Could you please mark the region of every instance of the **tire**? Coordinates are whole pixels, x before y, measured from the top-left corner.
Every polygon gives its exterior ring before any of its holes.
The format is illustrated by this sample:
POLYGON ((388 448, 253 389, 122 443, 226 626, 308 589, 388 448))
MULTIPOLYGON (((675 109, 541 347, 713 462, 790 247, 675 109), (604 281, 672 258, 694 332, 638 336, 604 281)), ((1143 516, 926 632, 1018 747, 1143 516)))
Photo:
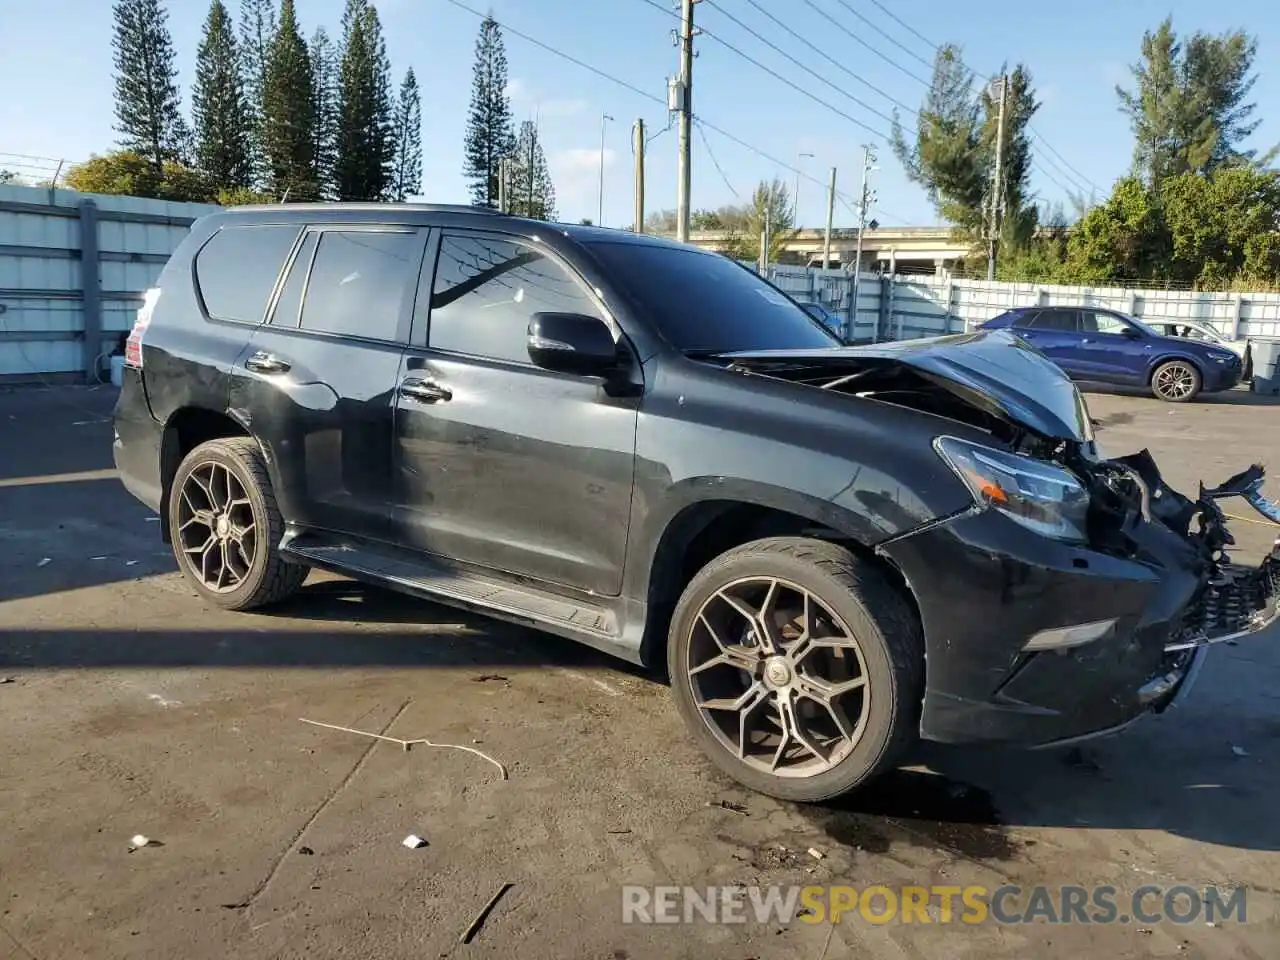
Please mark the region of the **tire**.
POLYGON ((1200 373, 1190 361, 1174 359, 1159 364, 1152 373, 1151 388, 1156 398, 1166 402, 1190 402, 1198 395, 1202 387, 1202 379, 1200 373))
MULTIPOLYGON (((695 740, 718 768, 753 791, 789 801, 817 802, 854 790, 891 768, 917 739, 923 684, 924 651, 921 625, 911 606, 881 573, 843 548, 824 541, 791 537, 762 539, 734 548, 713 560, 690 581, 673 614, 668 643, 668 668, 676 706, 695 740), (796 640, 784 638, 794 621, 775 632, 788 651, 800 650, 805 638, 831 631, 853 637, 855 649, 815 646, 790 664, 789 655, 759 658, 753 672, 740 666, 742 650, 754 650, 750 634, 736 644, 728 633, 740 615, 737 602, 752 608, 751 592, 763 590, 769 596, 768 581, 778 583, 775 610, 792 603, 800 590, 809 593, 807 609, 818 613, 796 640), (821 755, 805 749, 790 750, 813 768, 789 767, 785 751, 773 771, 765 768, 775 747, 766 740, 743 750, 743 723, 779 729, 782 697, 790 698, 792 724, 809 724, 805 735, 820 746, 820 729, 842 729, 837 714, 793 687, 821 671, 822 657, 827 657, 828 671, 844 670, 846 686, 855 667, 864 678, 862 688, 837 695, 840 715, 855 735, 821 755), (698 706, 734 700, 739 689, 759 691, 764 684, 768 698, 743 713, 698 706), (727 658, 731 650, 734 663, 706 663, 727 658), (718 684, 726 684, 729 693, 717 693, 718 684), (773 670, 784 659, 785 672, 773 670), (856 725, 850 712, 861 711, 856 725)), ((830 691, 831 677, 822 677, 830 691)))
POLYGON ((310 568, 286 560, 277 549, 285 528, 258 443, 247 436, 211 440, 193 449, 180 464, 172 482, 167 506, 174 554, 182 574, 203 598, 228 610, 248 610, 279 602, 294 593, 306 579, 310 568), (220 536, 219 521, 205 522, 221 513, 228 517, 227 531, 220 536), (201 541, 214 544, 201 554, 193 553, 201 541), (235 503, 224 511, 217 509, 217 500, 235 503), (216 568, 220 586, 211 583, 216 568), (244 533, 239 539, 240 547, 236 547, 235 533, 244 533))

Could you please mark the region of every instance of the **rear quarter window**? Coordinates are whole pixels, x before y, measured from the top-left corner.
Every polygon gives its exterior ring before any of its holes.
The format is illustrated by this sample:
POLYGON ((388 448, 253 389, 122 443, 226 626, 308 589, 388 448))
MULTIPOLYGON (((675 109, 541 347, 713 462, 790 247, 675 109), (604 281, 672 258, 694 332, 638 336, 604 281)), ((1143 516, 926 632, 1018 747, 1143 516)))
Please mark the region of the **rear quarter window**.
POLYGON ((277 225, 223 226, 198 252, 195 259, 197 293, 206 313, 210 318, 256 324, 263 320, 269 298, 285 260, 299 233, 299 226, 277 225))

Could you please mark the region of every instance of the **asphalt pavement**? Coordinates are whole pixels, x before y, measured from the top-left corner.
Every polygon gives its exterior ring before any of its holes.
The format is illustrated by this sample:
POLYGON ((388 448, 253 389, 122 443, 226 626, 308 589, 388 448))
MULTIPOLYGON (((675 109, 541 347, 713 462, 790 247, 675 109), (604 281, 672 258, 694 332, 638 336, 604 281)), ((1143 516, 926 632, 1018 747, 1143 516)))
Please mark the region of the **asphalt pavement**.
MULTIPOLYGON (((204 606, 182 582, 150 512, 124 492, 110 469, 110 387, 0 390, 0 680, 0 910, 0 958, 372 957, 769 958, 1140 956, 1273 958, 1280 935, 1280 759, 1280 635, 1214 648, 1187 704, 1083 749, 1023 752, 931 748, 863 793, 823 806, 799 807, 744 792, 712 769, 684 733, 664 686, 634 669, 559 639, 329 577, 314 576, 296 599, 272 612, 233 615, 204 606), (1037 924, 873 923, 853 914, 840 923, 624 924, 622 885, 768 884, 1114 886, 1122 899, 1143 885, 1247 888, 1247 922, 1037 924), (468 750, 402 745, 303 722, 303 718, 395 738, 469 747, 499 761, 510 775, 468 750), (512 883, 466 945, 459 938, 499 888, 512 883), (410 833, 428 841, 417 850, 400 843, 410 833), (137 833, 155 842, 132 851, 137 833)), ((1217 482, 1256 459, 1280 460, 1280 408, 1241 392, 1177 407, 1138 397, 1089 395, 1105 451, 1118 454, 1149 446, 1175 487, 1217 482)), ((1238 505, 1241 557, 1260 557, 1274 532, 1238 505)))

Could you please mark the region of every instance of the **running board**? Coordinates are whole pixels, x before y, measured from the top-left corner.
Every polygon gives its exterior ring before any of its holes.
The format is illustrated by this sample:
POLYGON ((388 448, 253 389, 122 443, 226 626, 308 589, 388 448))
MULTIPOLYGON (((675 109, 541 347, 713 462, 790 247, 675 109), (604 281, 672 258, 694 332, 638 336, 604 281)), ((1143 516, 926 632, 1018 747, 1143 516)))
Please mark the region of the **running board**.
POLYGON ((285 537, 280 546, 281 552, 309 565, 393 589, 582 640, 618 642, 620 635, 616 613, 608 608, 550 594, 535 587, 514 584, 478 574, 423 555, 413 555, 412 560, 369 545, 340 542, 310 532, 285 537))

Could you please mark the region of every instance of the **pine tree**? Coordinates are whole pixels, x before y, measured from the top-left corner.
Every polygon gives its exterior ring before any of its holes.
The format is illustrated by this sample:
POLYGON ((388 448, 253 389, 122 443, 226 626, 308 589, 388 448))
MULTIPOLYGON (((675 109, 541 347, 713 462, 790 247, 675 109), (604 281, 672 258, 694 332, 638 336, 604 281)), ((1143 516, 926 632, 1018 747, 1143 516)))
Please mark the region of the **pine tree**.
POLYGON ((472 202, 478 205, 496 207, 499 199, 499 171, 501 159, 511 154, 515 141, 510 103, 507 93, 507 62, 500 27, 491 16, 483 20, 476 46, 476 57, 473 73, 473 87, 469 118, 464 143, 464 176, 471 182, 472 202))
POLYGON ((167 13, 158 0, 117 0, 114 6, 114 53, 117 131, 120 135, 119 144, 144 156, 158 172, 166 160, 182 160, 188 151, 190 132, 181 114, 181 100, 176 80, 175 52, 167 24, 167 13))
MULTIPOLYGON (((1190 172, 1207 173, 1223 165, 1254 160, 1257 152, 1243 148, 1243 143, 1261 123, 1252 117, 1257 105, 1246 101, 1257 78, 1252 69, 1257 50, 1257 38, 1239 30, 1216 36, 1197 31, 1184 45, 1173 30, 1171 18, 1166 18, 1154 32, 1148 31, 1142 39, 1141 60, 1130 68, 1136 87, 1132 91, 1116 86, 1121 111, 1129 117, 1135 139, 1134 168, 1153 187, 1168 177, 1190 172)), ((1274 152, 1262 157, 1264 164, 1274 159, 1274 152)))
POLYGON ((513 214, 547 221, 556 220, 555 193, 546 159, 536 125, 533 121, 525 121, 521 124, 509 167, 509 185, 508 192, 510 209, 513 214))
POLYGON ((365 0, 347 0, 343 21, 343 45, 338 81, 338 128, 335 179, 339 198, 345 200, 378 200, 386 198, 390 190, 394 157, 394 120, 389 63, 376 9, 365 0))
POLYGON ((392 192, 392 199, 402 201, 421 192, 422 169, 420 93, 414 72, 409 67, 400 86, 396 115, 394 140, 396 147, 392 192))
POLYGON ((314 160, 322 198, 335 199, 337 195, 334 179, 337 145, 338 103, 337 77, 338 73, 337 55, 334 45, 324 28, 320 26, 310 40, 309 49, 312 64, 315 111, 314 144, 314 160))
POLYGON ((278 197, 288 196, 292 200, 315 199, 319 192, 314 150, 315 110, 312 69, 309 54, 298 27, 293 0, 282 0, 280 19, 268 56, 264 81, 262 135, 269 172, 271 191, 278 197))
POLYGON ((276 28, 275 0, 241 0, 239 21, 241 66, 244 94, 250 130, 250 151, 256 183, 267 184, 269 171, 263 139, 262 122, 266 67, 276 28))
POLYGON ((213 190, 249 187, 252 179, 249 150, 249 128, 239 69, 238 54, 228 12, 221 0, 212 1, 196 59, 196 76, 192 98, 196 164, 213 190))

